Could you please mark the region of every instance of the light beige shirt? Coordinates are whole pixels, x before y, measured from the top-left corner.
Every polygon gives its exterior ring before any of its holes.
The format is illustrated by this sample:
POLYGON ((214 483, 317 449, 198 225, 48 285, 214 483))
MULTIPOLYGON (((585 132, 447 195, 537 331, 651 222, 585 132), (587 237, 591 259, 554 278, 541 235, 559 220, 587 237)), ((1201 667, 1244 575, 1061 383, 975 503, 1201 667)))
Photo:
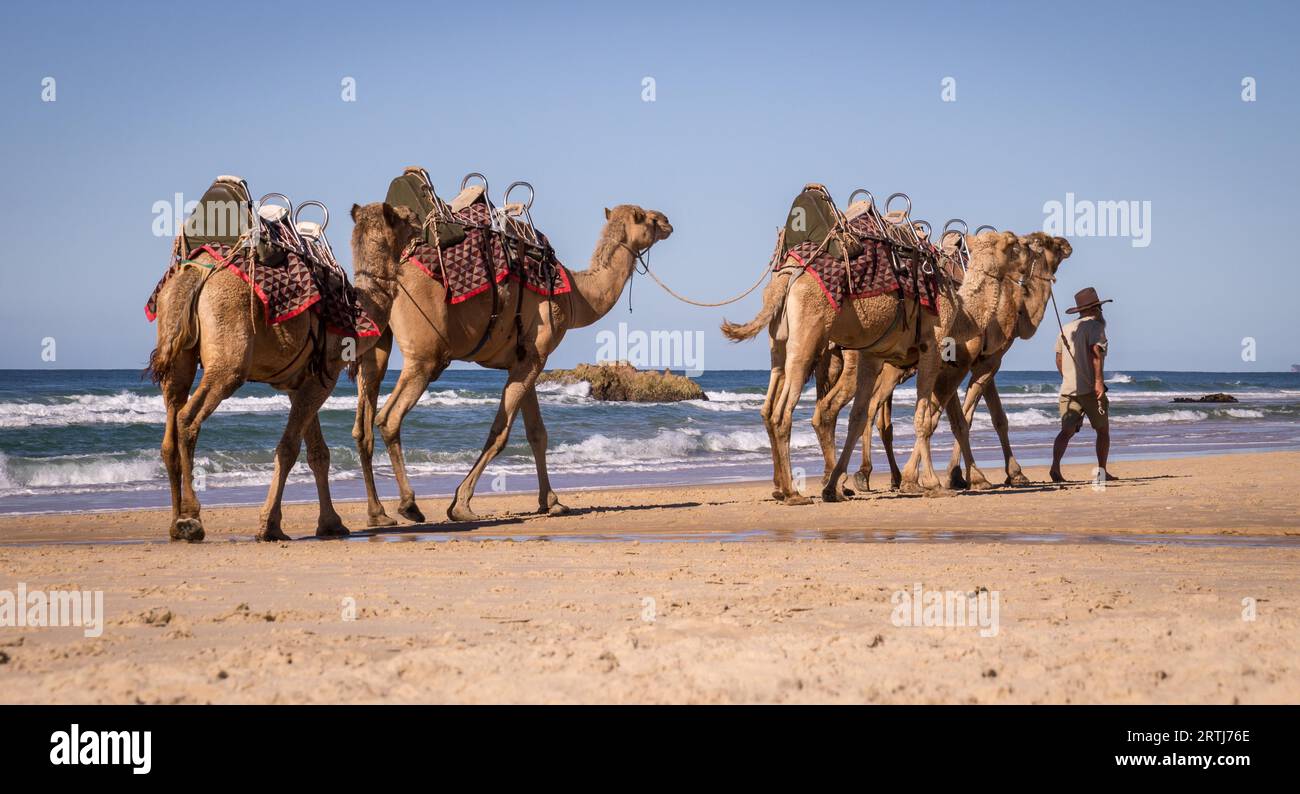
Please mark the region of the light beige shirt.
POLYGON ((1062 355, 1062 382, 1060 395, 1093 394, 1095 380, 1089 352, 1093 346, 1099 345, 1104 353, 1108 344, 1103 323, 1095 318, 1080 318, 1064 326, 1064 339, 1068 341, 1068 348, 1064 343, 1062 337, 1058 335, 1056 343, 1056 352, 1062 355))

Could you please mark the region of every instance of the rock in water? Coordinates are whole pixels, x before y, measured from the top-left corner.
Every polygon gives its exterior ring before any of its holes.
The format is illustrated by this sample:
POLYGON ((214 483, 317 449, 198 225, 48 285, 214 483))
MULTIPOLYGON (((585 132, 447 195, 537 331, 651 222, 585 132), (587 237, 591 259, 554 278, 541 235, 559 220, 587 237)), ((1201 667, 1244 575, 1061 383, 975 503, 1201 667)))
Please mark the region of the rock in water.
POLYGON ((626 362, 617 363, 583 364, 573 369, 543 372, 538 382, 555 382, 567 384, 586 382, 590 384, 590 396, 594 399, 603 401, 668 402, 688 400, 708 400, 707 396, 696 382, 685 376, 673 374, 668 369, 662 372, 640 371, 626 362))
POLYGON ((1196 398, 1182 397, 1174 398, 1172 402, 1179 403, 1235 403, 1239 402, 1236 398, 1229 394, 1223 393, 1215 393, 1196 398))

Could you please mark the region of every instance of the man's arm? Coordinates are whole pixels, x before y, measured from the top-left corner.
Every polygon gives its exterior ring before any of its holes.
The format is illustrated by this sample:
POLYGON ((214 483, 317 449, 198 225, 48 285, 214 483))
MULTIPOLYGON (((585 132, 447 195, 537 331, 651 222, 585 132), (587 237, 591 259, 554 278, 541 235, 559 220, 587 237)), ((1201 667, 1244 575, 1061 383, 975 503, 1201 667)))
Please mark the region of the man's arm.
POLYGON ((1093 366, 1094 378, 1094 391, 1099 401, 1105 393, 1104 374, 1105 343, 1101 344, 1094 344, 1090 349, 1090 358, 1093 366))

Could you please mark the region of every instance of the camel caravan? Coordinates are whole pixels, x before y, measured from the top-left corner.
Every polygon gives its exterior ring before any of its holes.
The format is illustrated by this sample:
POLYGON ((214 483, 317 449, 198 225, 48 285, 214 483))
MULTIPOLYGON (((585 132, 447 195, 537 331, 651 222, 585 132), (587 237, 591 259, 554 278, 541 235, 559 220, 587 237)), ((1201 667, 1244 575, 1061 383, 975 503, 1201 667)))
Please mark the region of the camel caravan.
MULTIPOLYGON (((378 498, 373 468, 375 427, 386 443, 399 493, 398 516, 424 524, 407 472, 401 438, 402 420, 452 361, 467 361, 508 373, 499 406, 480 455, 456 490, 446 514, 451 521, 474 521, 471 503, 480 476, 505 446, 520 412, 537 470, 539 513, 557 515, 566 512, 546 473, 547 436, 535 385, 567 331, 596 323, 613 308, 650 248, 673 233, 665 214, 627 203, 607 210, 588 269, 568 270, 532 219, 533 186, 516 181, 493 203, 486 177, 469 173, 450 202, 439 197, 425 168, 410 167, 391 181, 385 200, 351 207, 354 285, 338 263, 326 235, 330 214, 321 202, 294 203, 278 192, 254 200, 245 179, 222 175, 210 187, 175 239, 170 265, 146 304, 147 317, 157 321, 157 342, 147 372, 160 387, 167 412, 161 452, 172 490, 171 539, 198 542, 205 536, 193 480, 195 449, 203 422, 245 382, 262 382, 289 394, 290 408, 256 535, 259 540, 284 540, 281 499, 304 441, 319 500, 317 537, 342 537, 349 533, 330 499, 330 455, 317 414, 345 370, 356 380, 358 399, 353 435, 360 456, 370 528, 397 525, 378 498), (379 409, 379 392, 395 342, 404 362, 391 395, 379 409), (301 218, 310 207, 320 221, 301 218)), ((1015 339, 1032 337, 1044 315, 1057 269, 1071 251, 1067 241, 1037 232, 1024 237, 983 227, 971 235, 959 219, 947 223, 934 244, 930 224, 910 219, 911 199, 895 193, 881 211, 868 191, 856 191, 842 212, 822 185, 811 184, 798 194, 764 276, 742 296, 707 307, 735 302, 767 280, 759 315, 743 326, 723 321, 722 332, 735 342, 769 331, 773 369, 762 413, 771 444, 776 500, 791 505, 811 502, 795 488, 789 454, 792 415, 804 385, 815 374, 818 396, 813 421, 825 457, 822 498, 834 502, 852 496, 846 471, 860 436, 864 455, 852 487, 869 489, 871 425, 877 424, 896 486, 907 492, 990 487, 971 455, 967 428, 980 399, 988 405, 1004 451, 1008 484, 1025 481, 1011 449, 994 379, 1003 356, 1015 339), (891 415, 893 389, 915 373, 917 382, 916 445, 901 472, 893 458, 891 415), (946 411, 957 442, 942 482, 933 471, 929 444, 941 411, 946 411), (837 456, 834 441, 838 413, 852 399, 848 438, 837 456), (963 404, 956 393, 967 374, 972 377, 963 404)))
POLYGON ((349 534, 329 499, 329 455, 317 414, 345 368, 357 378, 358 408, 354 431, 368 494, 368 525, 376 527, 395 525, 377 497, 372 466, 374 425, 379 424, 400 489, 399 516, 423 523, 405 470, 400 434, 402 421, 427 387, 454 359, 508 372, 497 414, 481 454, 457 490, 447 514, 455 522, 476 518, 469 505, 482 472, 504 447, 520 410, 537 466, 541 512, 557 515, 567 510, 549 484, 545 459, 547 441, 535 381, 568 330, 594 324, 612 309, 646 250, 673 232, 665 214, 628 204, 605 210, 606 220, 587 271, 565 269, 531 219, 532 189, 525 182, 510 185, 499 208, 491 201, 485 177, 471 173, 452 202, 441 200, 423 168, 412 167, 392 181, 385 201, 353 206, 352 258, 356 285, 349 284, 325 237, 328 215, 319 223, 297 219, 308 202, 296 209, 283 194, 268 194, 255 202, 244 179, 222 175, 209 189, 174 241, 171 264, 146 305, 146 315, 157 322, 157 343, 147 371, 161 389, 167 411, 162 453, 172 492, 171 538, 195 542, 205 537, 193 481, 194 453, 202 422, 245 382, 261 382, 288 393, 291 407, 256 535, 259 540, 288 540, 280 524, 285 483, 304 441, 321 503, 316 536, 331 537, 349 534), (395 339, 405 362, 392 395, 377 412, 378 392, 395 339), (512 193, 528 189, 527 202, 509 202, 512 193), (199 365, 204 375, 190 393, 199 365))
POLYGON ((876 416, 897 489, 936 494, 952 487, 990 488, 990 483, 975 465, 968 438, 969 424, 981 395, 990 406, 1006 458, 1008 483, 1025 480, 1012 454, 993 377, 1013 339, 1031 337, 1042 319, 1057 269, 1072 250, 1067 240, 1037 232, 1024 237, 983 226, 967 235, 964 222, 956 218, 945 224, 936 246, 928 222, 911 220, 911 199, 899 192, 890 196, 881 212, 869 190, 856 190, 842 213, 821 184, 808 184, 794 202, 773 256, 774 274, 764 293, 762 310, 747 324, 722 323, 722 333, 735 342, 749 339, 768 327, 771 353, 771 376, 762 414, 773 456, 775 500, 793 506, 813 501, 795 488, 789 454, 792 416, 805 384, 815 371, 818 399, 812 420, 825 458, 822 498, 837 502, 852 495, 844 480, 859 435, 863 438, 863 463, 853 482, 862 490, 870 488, 870 424, 876 416), (916 376, 915 445, 901 472, 893 457, 890 412, 893 390, 914 372, 916 376), (932 466, 930 444, 941 411, 946 411, 956 441, 946 483, 940 481, 932 466), (847 442, 837 457, 833 444, 838 413, 852 399, 847 442), (974 372, 963 408, 956 395, 963 378, 974 372), (899 210, 890 210, 896 198, 906 202, 899 210))

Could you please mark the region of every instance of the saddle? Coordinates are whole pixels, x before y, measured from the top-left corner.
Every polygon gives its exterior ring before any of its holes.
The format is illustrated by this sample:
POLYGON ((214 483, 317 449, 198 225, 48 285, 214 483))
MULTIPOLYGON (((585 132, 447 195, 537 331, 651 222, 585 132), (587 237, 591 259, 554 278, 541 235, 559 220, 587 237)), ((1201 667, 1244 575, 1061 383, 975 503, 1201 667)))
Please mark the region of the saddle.
POLYGON ((944 254, 928 240, 932 232, 927 222, 911 220, 911 200, 904 193, 895 193, 887 200, 884 213, 880 212, 870 191, 860 189, 851 194, 848 210, 841 213, 824 185, 809 183, 794 200, 786 225, 779 234, 773 269, 782 269, 789 260, 817 279, 835 311, 843 305, 844 300, 897 292, 901 298, 918 301, 924 308, 936 313, 945 269, 938 266, 944 254), (900 198, 907 206, 893 211, 889 207, 900 198))
MULTIPOLYGON (((184 267, 230 270, 247 282, 262 304, 267 325, 282 323, 310 309, 318 314, 323 325, 337 334, 354 337, 378 336, 380 330, 361 308, 355 290, 335 256, 325 232, 329 221, 328 209, 319 201, 306 201, 296 209, 285 195, 271 192, 254 202, 245 179, 235 176, 219 176, 203 196, 192 214, 186 219, 174 243, 171 265, 155 287, 144 309, 150 322, 156 318, 157 298, 167 281, 184 267), (300 219, 303 210, 314 205, 324 214, 320 222, 300 219)), ((317 354, 323 350, 323 334, 314 333, 317 354)))
MULTIPOLYGON (((457 356, 470 358, 485 346, 502 308, 498 301, 499 285, 509 279, 542 296, 554 296, 570 292, 572 288, 568 272, 560 263, 547 237, 536 228, 530 213, 536 191, 526 182, 513 182, 505 191, 501 208, 492 203, 486 178, 477 172, 466 175, 461 181, 459 194, 449 203, 438 197, 426 169, 412 165, 391 182, 385 202, 411 209, 421 221, 423 233, 404 255, 403 261, 413 264, 444 286, 447 303, 458 304, 490 290, 492 298, 492 316, 483 336, 471 351, 457 356), (510 197, 521 188, 528 191, 527 201, 512 202, 510 197)), ((514 308, 518 357, 523 357, 521 311, 523 291, 519 289, 514 308)))

